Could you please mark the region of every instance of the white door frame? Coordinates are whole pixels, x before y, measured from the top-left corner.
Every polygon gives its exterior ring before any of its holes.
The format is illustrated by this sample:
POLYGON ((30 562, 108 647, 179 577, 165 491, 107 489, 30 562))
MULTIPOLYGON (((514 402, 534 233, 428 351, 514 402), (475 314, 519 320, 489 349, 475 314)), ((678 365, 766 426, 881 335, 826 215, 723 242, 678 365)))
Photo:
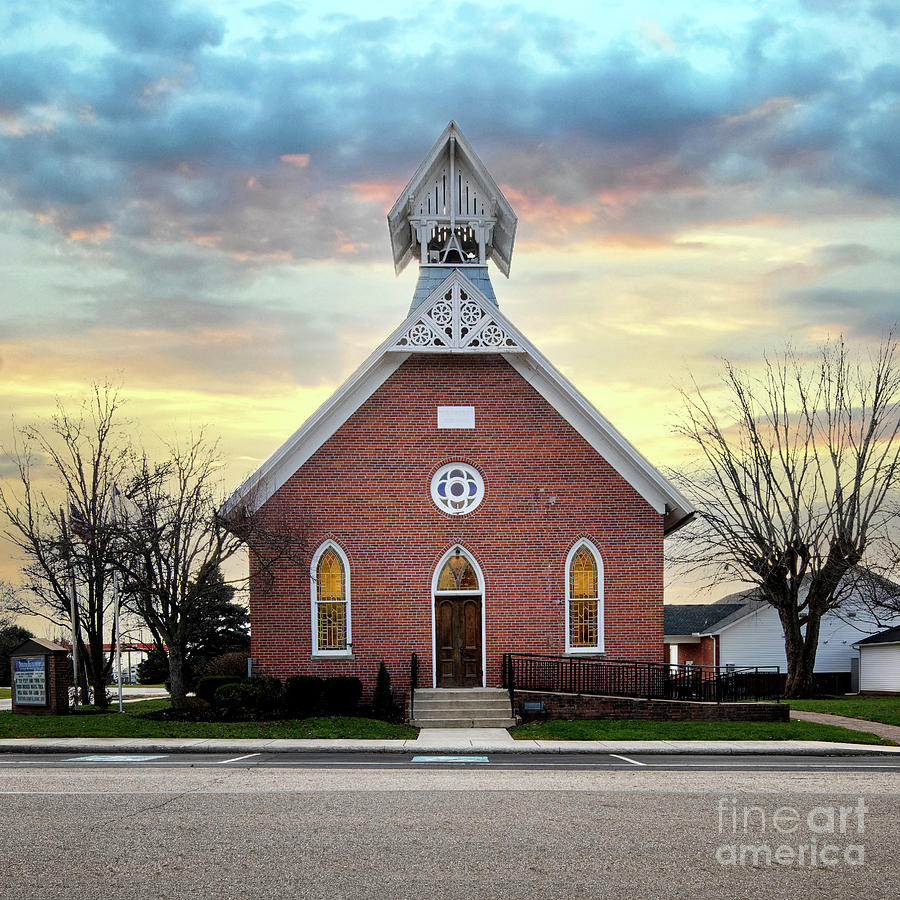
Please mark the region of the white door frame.
POLYGON ((434 570, 432 578, 430 611, 431 615, 432 649, 432 686, 437 688, 436 663, 436 629, 435 625, 436 611, 435 607, 438 596, 462 597, 469 596, 481 596, 481 632, 482 654, 482 687, 486 687, 486 618, 485 611, 486 603, 484 575, 474 555, 461 543, 454 543, 443 555, 434 570), (457 555, 457 549, 466 557, 474 570, 479 583, 479 590, 461 591, 437 591, 437 583, 441 571, 451 556, 457 555))

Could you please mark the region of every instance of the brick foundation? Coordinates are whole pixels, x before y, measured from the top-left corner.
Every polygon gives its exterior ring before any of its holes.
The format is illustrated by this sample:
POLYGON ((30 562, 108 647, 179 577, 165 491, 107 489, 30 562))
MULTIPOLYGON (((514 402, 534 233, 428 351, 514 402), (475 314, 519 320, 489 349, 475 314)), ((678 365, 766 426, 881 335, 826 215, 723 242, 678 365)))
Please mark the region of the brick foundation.
POLYGON ((789 721, 789 704, 769 703, 706 703, 687 701, 653 700, 527 691, 515 691, 515 713, 525 721, 555 719, 571 720, 586 719, 677 721, 789 721), (524 701, 541 701, 544 709, 539 712, 524 710, 524 701))

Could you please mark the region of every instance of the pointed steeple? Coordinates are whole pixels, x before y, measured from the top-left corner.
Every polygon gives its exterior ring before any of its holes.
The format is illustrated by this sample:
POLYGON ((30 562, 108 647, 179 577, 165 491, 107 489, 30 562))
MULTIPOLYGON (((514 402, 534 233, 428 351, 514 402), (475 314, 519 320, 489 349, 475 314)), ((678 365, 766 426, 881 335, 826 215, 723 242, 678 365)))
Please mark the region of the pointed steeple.
MULTIPOLYGON (((444 269, 444 277, 452 267, 466 271, 479 267, 486 269, 488 259, 492 259, 505 276, 509 274, 517 220, 512 208, 483 164, 463 136, 455 122, 451 121, 401 194, 388 216, 395 270, 398 274, 415 257, 423 269, 431 267, 444 269)), ((485 270, 480 276, 482 280, 488 280, 485 270)))

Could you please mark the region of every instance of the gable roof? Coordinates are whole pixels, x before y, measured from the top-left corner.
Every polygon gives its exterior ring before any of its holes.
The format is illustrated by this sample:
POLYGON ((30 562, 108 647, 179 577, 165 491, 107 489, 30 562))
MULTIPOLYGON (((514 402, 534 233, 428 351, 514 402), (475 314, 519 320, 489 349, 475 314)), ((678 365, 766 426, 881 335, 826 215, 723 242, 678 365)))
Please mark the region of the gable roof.
POLYGON ((504 275, 509 275, 517 222, 517 218, 511 206, 489 172, 463 135, 454 121, 450 121, 445 129, 401 193, 387 217, 395 270, 399 274, 411 260, 415 251, 416 241, 409 217, 422 215, 435 221, 443 220, 444 200, 435 198, 435 209, 423 208, 423 198, 430 201, 432 191, 444 192, 443 175, 455 169, 462 177, 470 180, 473 197, 477 193, 479 197, 479 214, 467 217, 492 223, 491 238, 486 251, 504 275))
POLYGON ((664 609, 664 634, 669 635, 685 635, 702 634, 717 624, 745 607, 744 603, 724 603, 718 602, 710 604, 665 604, 664 609))
POLYGON ((856 648, 862 645, 892 644, 896 644, 900 643, 900 626, 897 626, 880 633, 872 635, 853 644, 856 648))
POLYGON ((684 525, 693 514, 693 507, 534 346, 467 278, 461 269, 454 269, 423 303, 417 307, 326 402, 231 495, 221 510, 226 516, 244 508, 251 513, 261 507, 413 353, 499 353, 663 518, 666 534, 684 525), (440 338, 439 325, 429 313, 454 290, 465 290, 472 317, 479 315, 476 327, 484 339, 479 342, 458 334, 463 310, 457 296, 452 311, 451 334, 441 347, 433 341, 440 338), (419 334, 430 343, 417 344, 419 334))
POLYGON ((17 647, 9 655, 14 656, 42 655, 48 652, 68 652, 68 648, 47 639, 32 637, 17 647))

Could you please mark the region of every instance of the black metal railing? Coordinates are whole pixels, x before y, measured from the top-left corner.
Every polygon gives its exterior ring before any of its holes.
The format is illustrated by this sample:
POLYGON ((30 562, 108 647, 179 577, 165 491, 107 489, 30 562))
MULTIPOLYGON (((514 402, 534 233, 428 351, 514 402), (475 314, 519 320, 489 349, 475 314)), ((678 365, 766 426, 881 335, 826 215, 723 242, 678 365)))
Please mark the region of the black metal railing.
POLYGON ((779 700, 781 695, 781 680, 778 666, 745 668, 691 666, 629 660, 591 659, 533 654, 507 654, 503 656, 502 670, 503 684, 512 694, 516 690, 525 690, 650 699, 687 700, 706 702, 725 702, 779 700))
POLYGON ((419 663, 417 654, 414 651, 411 655, 410 668, 409 706, 409 719, 412 720, 414 716, 414 694, 417 687, 418 677, 419 663))

